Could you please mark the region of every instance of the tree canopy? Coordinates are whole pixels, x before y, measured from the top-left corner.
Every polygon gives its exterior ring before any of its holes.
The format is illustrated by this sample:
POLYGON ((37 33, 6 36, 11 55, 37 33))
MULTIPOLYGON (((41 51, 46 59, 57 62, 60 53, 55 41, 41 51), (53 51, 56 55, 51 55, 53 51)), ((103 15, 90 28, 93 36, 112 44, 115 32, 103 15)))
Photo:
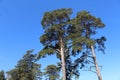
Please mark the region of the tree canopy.
POLYGON ((55 65, 49 65, 43 70, 45 70, 44 74, 46 77, 47 78, 49 79, 47 80, 58 80, 60 76, 60 72, 59 68, 55 65))

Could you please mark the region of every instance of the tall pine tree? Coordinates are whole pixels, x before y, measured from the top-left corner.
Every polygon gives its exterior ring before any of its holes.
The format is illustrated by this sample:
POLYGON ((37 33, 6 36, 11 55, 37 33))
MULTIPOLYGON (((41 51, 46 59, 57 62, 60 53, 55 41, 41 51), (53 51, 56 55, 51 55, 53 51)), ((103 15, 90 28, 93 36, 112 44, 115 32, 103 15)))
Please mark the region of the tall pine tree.
POLYGON ((47 54, 49 55, 53 54, 60 55, 60 59, 62 64, 61 63, 62 67, 62 72, 63 80, 67 80, 66 77, 66 68, 65 59, 65 55, 68 49, 69 48, 65 45, 69 45, 68 44, 69 39, 68 38, 69 34, 67 32, 70 25, 68 23, 70 20, 70 15, 72 12, 72 10, 70 9, 57 9, 59 10, 55 10, 51 12, 46 12, 43 17, 42 21, 42 25, 44 29, 44 33, 40 38, 40 42, 43 44, 44 48, 40 51, 39 55, 40 56, 38 57, 43 56, 47 54))
MULTIPOLYGON (((80 33, 80 35, 77 35, 76 34, 76 38, 75 38, 77 46, 82 45, 82 46, 84 50, 83 49, 83 54, 80 58, 76 60, 76 62, 80 62, 82 63, 82 67, 84 67, 84 63, 82 62, 88 63, 89 63, 89 62, 94 64, 98 78, 100 80, 102 80, 102 78, 98 64, 97 59, 95 53, 95 49, 97 49, 103 52, 104 52, 105 47, 104 45, 104 41, 106 41, 106 39, 103 35, 101 38, 97 38, 97 36, 93 36, 97 33, 97 29, 104 28, 105 26, 103 22, 102 23, 101 19, 91 15, 89 12, 85 11, 82 11, 78 13, 76 18, 74 20, 75 23, 73 23, 77 26, 75 26, 78 31, 77 30, 78 34, 80 33), (89 61, 88 58, 92 58, 92 60, 90 59, 89 61), (81 35, 81 31, 82 33, 81 35)), ((77 51, 79 51, 78 49, 77 51)))

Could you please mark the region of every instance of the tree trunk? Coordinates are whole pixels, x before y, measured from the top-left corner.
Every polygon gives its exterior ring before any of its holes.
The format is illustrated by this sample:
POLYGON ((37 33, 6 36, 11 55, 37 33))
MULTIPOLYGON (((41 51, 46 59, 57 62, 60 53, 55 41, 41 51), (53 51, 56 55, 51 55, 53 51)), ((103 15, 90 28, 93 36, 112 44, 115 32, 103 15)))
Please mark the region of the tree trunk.
POLYGON ((91 46, 92 54, 92 56, 96 70, 97 76, 98 76, 98 80, 102 80, 102 78, 99 67, 97 61, 95 53, 94 48, 95 47, 91 46))
POLYGON ((63 79, 61 80, 66 80, 66 70, 65 59, 64 52, 65 54, 63 42, 62 37, 60 40, 60 51, 62 63, 62 73, 63 79))

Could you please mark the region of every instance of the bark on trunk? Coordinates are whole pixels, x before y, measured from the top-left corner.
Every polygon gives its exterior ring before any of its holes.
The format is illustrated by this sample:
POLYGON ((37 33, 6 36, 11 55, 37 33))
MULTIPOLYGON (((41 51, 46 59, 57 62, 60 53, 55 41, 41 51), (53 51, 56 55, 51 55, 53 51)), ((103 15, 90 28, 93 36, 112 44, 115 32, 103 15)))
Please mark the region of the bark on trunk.
POLYGON ((61 80, 66 80, 66 70, 65 59, 64 52, 65 54, 64 48, 63 41, 64 40, 60 39, 60 44, 61 48, 60 46, 60 51, 62 63, 62 73, 63 79, 61 80))
POLYGON ((93 45, 92 47, 91 45, 92 55, 95 66, 97 75, 98 76, 98 80, 102 80, 102 78, 99 67, 97 61, 94 49, 93 45))

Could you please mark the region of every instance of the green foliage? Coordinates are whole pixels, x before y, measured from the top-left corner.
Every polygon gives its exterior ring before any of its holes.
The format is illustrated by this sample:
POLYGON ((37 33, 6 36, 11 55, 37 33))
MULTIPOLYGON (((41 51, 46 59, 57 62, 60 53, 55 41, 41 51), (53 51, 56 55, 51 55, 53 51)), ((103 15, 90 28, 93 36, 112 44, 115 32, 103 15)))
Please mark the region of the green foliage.
POLYGON ((59 10, 55 10, 51 12, 47 12, 45 13, 41 23, 43 26, 44 30, 44 34, 40 37, 40 41, 44 46, 44 47, 39 53, 39 54, 38 58, 47 54, 50 55, 48 54, 53 54, 60 53, 56 50, 59 49, 60 49, 60 44, 61 46, 60 39, 61 38, 63 39, 63 43, 64 45, 67 44, 67 38, 69 35, 67 31, 67 30, 69 26, 68 21, 69 23, 70 18, 71 17, 69 17, 72 12, 72 10, 70 9, 57 9, 59 10))
MULTIPOLYGON (((93 62, 91 58, 92 58, 91 53, 91 46, 93 46, 100 51, 104 52, 105 47, 104 44, 105 40, 106 42, 106 38, 104 37, 98 38, 95 36, 97 32, 98 29, 106 27, 105 26, 104 24, 101 20, 101 19, 91 15, 89 12, 85 11, 80 11, 82 12, 79 12, 74 20, 76 20, 73 22, 76 22, 75 27, 82 27, 78 29, 82 29, 77 31, 79 33, 80 33, 75 39, 77 45, 78 45, 82 42, 84 43, 80 46, 82 46, 82 56, 81 56, 75 60, 75 63, 80 63, 82 69, 84 66, 86 65, 84 64, 89 64, 89 66, 91 62, 93 65, 93 62), (81 41, 82 40, 81 35, 84 39, 85 40, 81 41)), ((78 48, 77 50, 79 50, 78 48)))
POLYGON ((39 52, 39 56, 37 57, 38 59, 42 57, 45 57, 47 55, 45 54, 51 55, 56 52, 55 51, 55 50, 51 48, 46 48, 48 47, 45 48, 39 52))
POLYGON ((43 70, 45 70, 44 75, 46 75, 46 79, 48 76, 49 80, 56 80, 60 77, 60 73, 59 75, 60 71, 56 65, 49 65, 43 70))
POLYGON ((62 8, 64 9, 58 9, 51 12, 47 12, 45 13, 41 23, 43 26, 43 28, 45 28, 52 25, 57 24, 64 23, 70 19, 69 16, 72 12, 72 10, 70 9, 66 9, 62 8))
POLYGON ((9 76, 10 74, 11 77, 10 78, 14 80, 36 80, 37 77, 40 77, 41 73, 40 75, 41 71, 40 73, 40 64, 38 64, 36 63, 36 59, 37 55, 35 54, 30 54, 34 51, 32 50, 28 50, 26 54, 25 54, 21 60, 19 60, 17 66, 15 66, 15 69, 13 69, 7 72, 9 76))
POLYGON ((5 77, 4 71, 2 71, 4 70, 0 71, 0 80, 6 80, 5 77))
MULTIPOLYGON (((95 35, 97 33, 97 29, 102 28, 106 27, 105 26, 103 22, 102 23, 101 19, 91 15, 89 12, 85 11, 80 11, 82 12, 78 12, 76 17, 70 21, 71 26, 72 25, 71 29, 72 27, 71 31, 68 31, 71 33, 68 33, 72 36, 70 36, 72 40, 71 39, 72 43, 72 47, 73 51, 71 51, 75 54, 77 52, 79 52, 84 49, 89 48, 90 48, 91 45, 93 45, 97 47, 98 44, 99 48, 103 48, 98 50, 104 50, 105 47, 104 46, 105 37, 104 36, 104 40, 101 40, 98 38, 92 36, 95 35)), ((102 37, 101 39, 103 39, 102 37)))
MULTIPOLYGON (((89 12, 85 11, 81 11, 80 13, 79 11, 76 17, 77 21, 76 21, 79 25, 80 23, 80 26, 87 29, 90 28, 89 32, 90 31, 91 31, 91 29, 95 28, 93 29, 99 28, 103 28, 105 26, 104 23, 102 23, 101 19, 91 15, 89 12)), ((92 30, 92 32, 94 32, 94 30, 92 30)))
POLYGON ((9 80, 20 80, 18 75, 19 75, 18 73, 18 69, 14 68, 16 69, 13 69, 7 72, 9 80))
POLYGON ((98 38, 94 41, 96 41, 98 51, 102 51, 104 54, 105 52, 104 50, 105 48, 104 42, 106 41, 106 38, 103 36, 100 38, 98 38))

